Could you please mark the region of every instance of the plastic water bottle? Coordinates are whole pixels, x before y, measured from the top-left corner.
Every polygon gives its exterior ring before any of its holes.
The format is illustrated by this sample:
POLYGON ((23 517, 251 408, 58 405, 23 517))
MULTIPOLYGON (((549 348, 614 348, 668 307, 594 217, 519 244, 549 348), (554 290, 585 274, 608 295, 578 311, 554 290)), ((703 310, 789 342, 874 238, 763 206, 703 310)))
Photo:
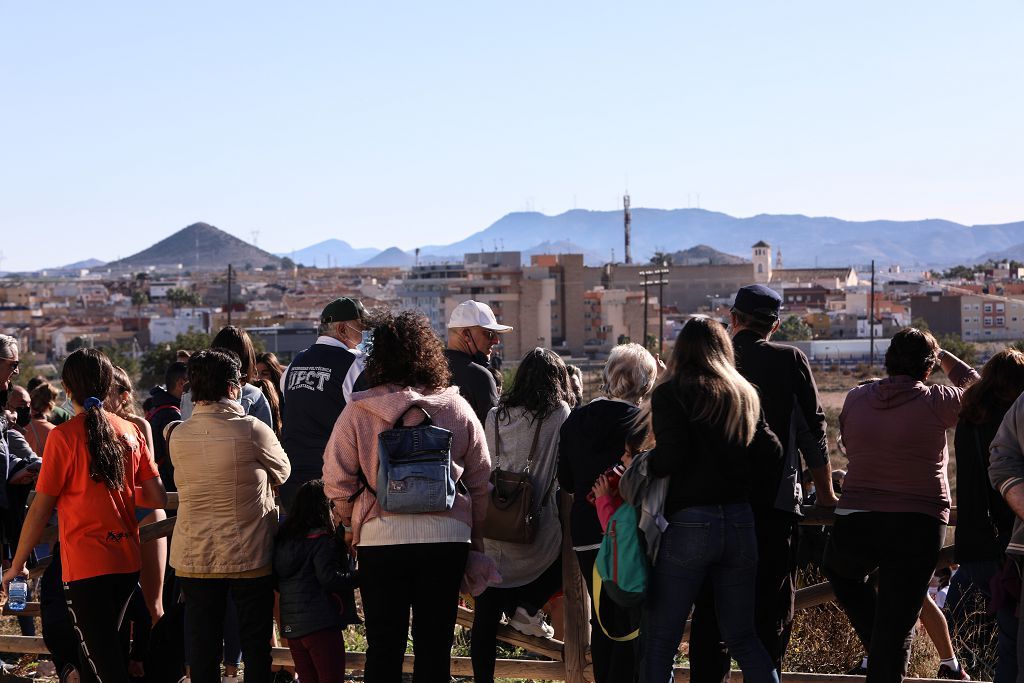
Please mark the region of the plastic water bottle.
POLYGON ((8 608, 13 611, 24 611, 28 598, 28 590, 27 577, 23 575, 19 575, 12 580, 9 585, 9 591, 8 608))

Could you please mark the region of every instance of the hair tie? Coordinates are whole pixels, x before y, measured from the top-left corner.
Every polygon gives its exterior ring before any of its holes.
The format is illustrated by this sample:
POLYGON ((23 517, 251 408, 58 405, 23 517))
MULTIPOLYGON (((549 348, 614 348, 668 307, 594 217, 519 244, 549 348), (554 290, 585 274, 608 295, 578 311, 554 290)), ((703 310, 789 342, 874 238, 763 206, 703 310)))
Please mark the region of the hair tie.
POLYGON ((100 408, 103 404, 102 400, 96 397, 88 397, 85 401, 83 405, 84 409, 88 410, 94 408, 100 408))

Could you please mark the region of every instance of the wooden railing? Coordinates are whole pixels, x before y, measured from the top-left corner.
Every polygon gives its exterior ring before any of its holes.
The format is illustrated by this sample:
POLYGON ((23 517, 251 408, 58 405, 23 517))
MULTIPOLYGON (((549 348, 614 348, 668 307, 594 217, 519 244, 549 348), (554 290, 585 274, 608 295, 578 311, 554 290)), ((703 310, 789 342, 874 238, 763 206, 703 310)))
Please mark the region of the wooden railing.
MULTIPOLYGON (((547 659, 497 659, 495 666, 495 678, 527 678, 575 683, 592 683, 594 678, 589 656, 590 628, 590 600, 573 551, 568 527, 570 498, 563 495, 560 500, 563 535, 562 542, 564 641, 524 635, 507 626, 498 626, 497 639, 547 659)), ((35 654, 49 654, 41 637, 0 635, 0 652, 35 654)), ((796 609, 803 609, 831 602, 836 599, 829 583, 824 582, 797 590, 795 602, 796 609)), ((863 683, 865 677, 811 673, 786 673, 784 679, 797 683, 863 683)), ((168 536, 172 533, 176 518, 170 518, 140 527, 140 537, 143 543, 168 536)), ((801 525, 832 525, 835 517, 831 509, 806 506, 801 525)), ((467 657, 452 657, 452 674, 456 676, 472 676, 472 663, 467 657)), ((366 653, 350 652, 346 654, 346 668, 351 671, 363 671, 366 653)), ((275 648, 271 651, 275 665, 293 665, 288 648, 275 648)), ((467 628, 472 627, 473 611, 460 606, 456 623, 467 628)), ((39 604, 33 601, 22 612, 11 612, 5 607, 3 615, 38 616, 39 604)), ((937 569, 950 565, 954 556, 952 545, 942 548, 937 569)), ((675 682, 689 681, 689 668, 675 667, 675 682)), ((177 493, 169 493, 166 509, 178 509, 177 493)), ((55 527, 48 527, 44 535, 44 542, 53 542, 57 535, 55 527)), ((413 671, 414 655, 405 655, 403 671, 413 671)), ((32 572, 33 577, 40 575, 51 558, 45 558, 32 572)), ((732 672, 732 681, 743 680, 739 672, 732 672)), ((927 682, 934 679, 905 679, 909 681, 927 682)), ((951 517, 951 525, 955 520, 955 508, 951 517)))

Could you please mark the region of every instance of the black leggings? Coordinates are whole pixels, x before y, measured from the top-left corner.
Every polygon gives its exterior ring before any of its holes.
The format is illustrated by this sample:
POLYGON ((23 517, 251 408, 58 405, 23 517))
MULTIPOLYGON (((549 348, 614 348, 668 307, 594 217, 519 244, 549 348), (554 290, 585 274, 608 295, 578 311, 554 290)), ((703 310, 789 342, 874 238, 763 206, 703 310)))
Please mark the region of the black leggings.
POLYGON ((99 683, 129 683, 127 664, 119 635, 120 626, 130 598, 138 582, 139 571, 125 574, 110 574, 64 583, 64 592, 72 623, 79 641, 81 650, 81 660, 85 669, 81 673, 83 681, 95 680, 99 683))
POLYGON ((562 564, 560 556, 555 562, 533 581, 523 586, 512 588, 489 587, 474 600, 474 617, 471 635, 471 657, 475 683, 493 683, 496 657, 497 629, 502 613, 508 614, 510 618, 515 612, 517 607, 522 607, 531 615, 536 613, 562 586, 562 564))

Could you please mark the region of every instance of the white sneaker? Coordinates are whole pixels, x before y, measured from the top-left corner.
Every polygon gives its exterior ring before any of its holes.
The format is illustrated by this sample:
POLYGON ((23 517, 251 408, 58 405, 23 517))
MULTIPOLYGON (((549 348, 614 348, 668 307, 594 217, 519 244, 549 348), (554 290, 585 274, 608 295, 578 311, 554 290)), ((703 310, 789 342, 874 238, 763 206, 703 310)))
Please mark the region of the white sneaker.
POLYGON ((534 616, 530 616, 523 607, 518 607, 509 622, 510 626, 519 632, 528 635, 546 638, 552 638, 554 634, 554 628, 544 621, 544 616, 542 612, 538 611, 534 616))

